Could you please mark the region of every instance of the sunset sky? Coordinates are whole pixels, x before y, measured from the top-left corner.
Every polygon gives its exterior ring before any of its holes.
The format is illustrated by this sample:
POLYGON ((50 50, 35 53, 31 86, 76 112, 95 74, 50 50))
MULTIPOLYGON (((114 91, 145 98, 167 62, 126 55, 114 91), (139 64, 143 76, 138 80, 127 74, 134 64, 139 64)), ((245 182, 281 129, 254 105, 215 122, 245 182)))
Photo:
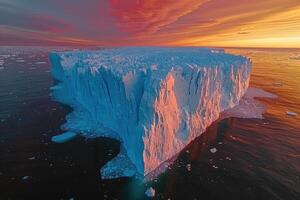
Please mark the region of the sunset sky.
POLYGON ((102 45, 109 46, 142 45, 201 46, 238 47, 300 47, 300 0, 0 0, 0 45, 102 45))

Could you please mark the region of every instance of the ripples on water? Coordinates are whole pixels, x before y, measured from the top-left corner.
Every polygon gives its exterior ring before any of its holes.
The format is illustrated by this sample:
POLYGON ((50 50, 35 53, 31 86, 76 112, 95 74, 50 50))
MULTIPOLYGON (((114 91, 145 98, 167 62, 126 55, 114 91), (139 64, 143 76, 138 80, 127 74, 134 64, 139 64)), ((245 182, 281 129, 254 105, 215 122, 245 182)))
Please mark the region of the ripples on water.
MULTIPOLYGON (((268 108, 263 119, 246 119, 230 118, 214 124, 204 134, 189 145, 169 169, 156 180, 147 184, 155 187, 157 199, 286 199, 300 199, 300 50, 294 49, 226 49, 227 52, 244 55, 250 57, 253 63, 253 69, 250 86, 260 88, 277 95, 278 99, 260 99, 268 108), (287 111, 298 113, 297 116, 286 115, 287 111)), ((0 50, 0 183, 0 199, 26 199, 30 198, 63 199, 89 199, 96 196, 100 199, 144 199, 145 185, 140 183, 133 179, 99 180, 99 167, 116 155, 119 149, 116 141, 102 138, 88 142, 83 137, 62 145, 53 144, 50 140, 52 136, 60 132, 59 126, 63 123, 65 114, 70 111, 66 107, 51 101, 49 88, 52 84, 48 58, 48 54, 51 48, 2 48, 0 50)))

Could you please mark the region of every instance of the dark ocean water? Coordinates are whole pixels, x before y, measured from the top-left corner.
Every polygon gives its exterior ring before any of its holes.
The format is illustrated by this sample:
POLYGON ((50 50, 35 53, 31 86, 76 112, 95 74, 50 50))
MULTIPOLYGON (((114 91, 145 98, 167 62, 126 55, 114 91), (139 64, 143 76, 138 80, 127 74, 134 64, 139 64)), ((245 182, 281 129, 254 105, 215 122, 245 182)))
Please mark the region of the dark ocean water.
POLYGON ((111 180, 101 180, 99 168, 119 152, 119 142, 108 138, 87 139, 80 137, 63 144, 56 144, 51 142, 51 136, 61 133, 60 125, 64 123, 65 115, 70 112, 70 108, 52 101, 49 88, 53 83, 51 76, 48 55, 52 48, 8 47, 0 47, 0 199, 123 199, 148 199, 144 194, 146 187, 152 186, 156 192, 155 199, 202 199, 273 200, 280 199, 287 200, 291 199, 300 200, 300 50, 294 49, 226 49, 230 53, 246 55, 253 60, 253 69, 250 86, 260 88, 277 95, 278 99, 258 99, 268 107, 263 119, 246 119, 230 118, 215 123, 201 136, 186 147, 171 167, 156 180, 145 184, 133 178, 123 178, 111 180), (287 111, 298 113, 297 117, 286 115, 287 111), (210 152, 212 148, 216 148, 216 153, 210 152))

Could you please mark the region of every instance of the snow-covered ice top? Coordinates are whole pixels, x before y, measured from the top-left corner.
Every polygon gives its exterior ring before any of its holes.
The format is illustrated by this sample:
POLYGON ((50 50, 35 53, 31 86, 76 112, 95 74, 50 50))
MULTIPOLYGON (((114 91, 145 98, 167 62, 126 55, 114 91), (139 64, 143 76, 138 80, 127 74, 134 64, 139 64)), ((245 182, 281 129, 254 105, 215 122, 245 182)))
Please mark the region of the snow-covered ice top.
POLYGON ((73 107, 74 111, 68 115, 64 128, 73 132, 79 132, 87 136, 96 135, 108 136, 117 138, 122 142, 121 153, 104 167, 101 172, 103 177, 114 177, 131 174, 133 170, 140 174, 145 175, 156 169, 164 162, 173 158, 189 143, 203 132, 212 122, 218 118, 220 112, 236 105, 247 89, 251 70, 251 61, 244 57, 227 54, 222 50, 199 48, 128 47, 95 51, 54 52, 50 55, 53 77, 60 81, 53 89, 54 97, 59 101, 73 107))
POLYGON ((245 60, 243 57, 225 54, 223 50, 217 50, 202 48, 155 48, 143 47, 137 48, 131 47, 127 48, 108 49, 96 51, 74 51, 55 53, 61 57, 61 65, 65 71, 66 70, 71 67, 76 67, 79 73, 85 73, 88 71, 95 74, 99 68, 103 68, 110 70, 116 74, 121 75, 127 74, 132 71, 159 70, 158 75, 162 75, 173 69, 178 69, 183 70, 187 68, 198 68, 201 62, 201 67, 215 67, 226 64, 226 62, 234 62, 236 64, 242 64, 245 60))

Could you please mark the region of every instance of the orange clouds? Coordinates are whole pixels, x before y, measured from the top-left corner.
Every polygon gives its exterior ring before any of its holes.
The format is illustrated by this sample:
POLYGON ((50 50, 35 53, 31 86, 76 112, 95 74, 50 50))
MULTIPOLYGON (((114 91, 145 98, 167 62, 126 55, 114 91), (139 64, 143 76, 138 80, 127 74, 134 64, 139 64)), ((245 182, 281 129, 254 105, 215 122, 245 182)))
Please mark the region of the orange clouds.
POLYGON ((174 45, 190 45, 195 46, 199 45, 216 46, 247 47, 300 47, 300 2, 292 1, 285 1, 285 4, 281 4, 283 1, 275 3, 275 1, 264 1, 258 8, 255 4, 253 5, 245 6, 246 10, 238 12, 240 10, 235 10, 227 16, 223 15, 216 20, 219 22, 208 28, 200 30, 194 26, 184 29, 190 33, 190 38, 185 38, 183 37, 174 42, 170 42, 174 45))
POLYGON ((120 41, 123 43, 133 45, 172 45, 205 46, 249 46, 256 47, 268 46, 272 47, 281 46, 290 47, 300 46, 297 35, 300 35, 300 11, 298 8, 300 1, 296 0, 236 0, 190 0, 176 1, 168 0, 164 1, 154 0, 127 1, 115 0, 110 0, 111 10, 118 26, 123 31, 129 33, 128 37, 120 41), (294 40, 294 44, 290 43, 294 40), (286 40, 286 45, 283 44, 286 40))

